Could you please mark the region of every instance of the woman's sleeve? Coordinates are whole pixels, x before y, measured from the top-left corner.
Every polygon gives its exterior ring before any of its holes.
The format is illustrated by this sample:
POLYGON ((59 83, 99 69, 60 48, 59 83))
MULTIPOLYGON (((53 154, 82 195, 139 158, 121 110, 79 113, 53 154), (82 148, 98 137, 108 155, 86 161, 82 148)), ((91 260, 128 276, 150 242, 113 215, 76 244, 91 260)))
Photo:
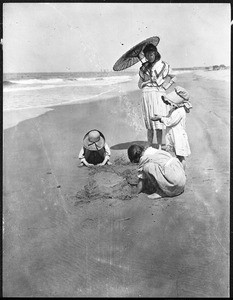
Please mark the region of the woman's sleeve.
POLYGON ((165 124, 166 127, 172 127, 178 124, 182 118, 182 115, 181 115, 179 110, 177 108, 176 110, 172 112, 172 114, 168 117, 163 117, 161 118, 161 122, 165 124))
POLYGON ((82 147, 79 153, 79 158, 81 161, 81 163, 84 158, 85 160, 84 153, 84 148, 82 147))
POLYGON ((169 70, 168 68, 168 76, 170 77, 171 81, 176 82, 176 76, 174 72, 170 66, 168 66, 169 70))
POLYGON ((141 77, 139 77, 138 85, 139 89, 142 89, 142 85, 143 81, 141 77))
POLYGON ((139 72, 139 77, 138 86, 141 90, 142 88, 142 84, 145 80, 144 72, 143 71, 143 67, 140 67, 139 72))
POLYGON ((107 155, 110 159, 111 152, 109 146, 108 147, 107 143, 105 143, 105 158, 107 155))

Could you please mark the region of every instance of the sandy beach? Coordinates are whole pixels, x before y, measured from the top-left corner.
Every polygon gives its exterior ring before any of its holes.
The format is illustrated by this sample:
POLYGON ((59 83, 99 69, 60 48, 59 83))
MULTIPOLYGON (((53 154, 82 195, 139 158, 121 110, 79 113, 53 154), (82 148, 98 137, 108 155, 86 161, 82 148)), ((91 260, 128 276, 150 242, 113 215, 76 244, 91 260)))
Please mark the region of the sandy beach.
POLYGON ((137 165, 130 164, 127 155, 127 148, 134 142, 146 144, 146 130, 142 119, 140 92, 135 82, 120 83, 118 88, 91 101, 26 110, 10 111, 4 114, 3 153, 3 297, 185 297, 229 297, 229 252, 230 180, 230 86, 229 81, 208 78, 197 72, 179 74, 179 85, 184 87, 190 92, 193 109, 187 116, 187 130, 192 154, 187 160, 187 182, 184 193, 178 197, 153 200, 148 198, 146 194, 136 195, 134 182, 137 175, 137 165), (89 169, 85 167, 80 168, 78 154, 82 144, 82 139, 86 132, 94 128, 103 132, 111 149, 111 159, 112 165, 89 169))

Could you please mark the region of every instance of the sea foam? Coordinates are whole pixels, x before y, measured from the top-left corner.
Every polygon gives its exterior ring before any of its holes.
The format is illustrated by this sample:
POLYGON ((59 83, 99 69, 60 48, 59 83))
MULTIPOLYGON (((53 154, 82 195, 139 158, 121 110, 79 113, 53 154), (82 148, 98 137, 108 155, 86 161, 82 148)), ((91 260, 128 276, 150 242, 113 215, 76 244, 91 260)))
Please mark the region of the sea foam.
POLYGON ((75 78, 67 78, 37 79, 26 79, 6 81, 3 87, 3 92, 10 92, 23 91, 38 90, 49 89, 63 87, 68 87, 95 86, 101 86, 106 85, 104 86, 111 85, 131 81, 133 77, 129 76, 109 76, 107 77, 97 77, 87 78, 83 77, 75 78))

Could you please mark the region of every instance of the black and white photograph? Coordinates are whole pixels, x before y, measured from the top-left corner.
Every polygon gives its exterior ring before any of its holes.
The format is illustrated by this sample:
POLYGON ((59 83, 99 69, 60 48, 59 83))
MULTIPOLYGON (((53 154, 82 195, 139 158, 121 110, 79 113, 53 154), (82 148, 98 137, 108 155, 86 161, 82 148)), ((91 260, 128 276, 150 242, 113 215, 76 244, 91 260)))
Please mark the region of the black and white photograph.
POLYGON ((230 298, 230 131, 231 109, 230 99, 231 77, 231 3, 152 3, 106 2, 29 2, 22 3, 5 2, 2 6, 3 100, 2 145, 2 296, 12 298, 62 297, 89 298, 230 298))

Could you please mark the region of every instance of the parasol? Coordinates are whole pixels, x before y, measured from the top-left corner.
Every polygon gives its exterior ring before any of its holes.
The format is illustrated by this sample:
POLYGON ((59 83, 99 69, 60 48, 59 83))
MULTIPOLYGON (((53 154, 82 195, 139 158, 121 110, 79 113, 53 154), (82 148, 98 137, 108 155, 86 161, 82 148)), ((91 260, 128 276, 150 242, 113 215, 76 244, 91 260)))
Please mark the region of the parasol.
POLYGON ((117 60, 113 67, 113 70, 116 71, 120 71, 128 68, 140 61, 142 62, 142 60, 144 57, 143 50, 147 44, 152 44, 155 46, 157 46, 160 40, 160 38, 156 36, 153 36, 141 42, 133 47, 129 50, 117 60))

